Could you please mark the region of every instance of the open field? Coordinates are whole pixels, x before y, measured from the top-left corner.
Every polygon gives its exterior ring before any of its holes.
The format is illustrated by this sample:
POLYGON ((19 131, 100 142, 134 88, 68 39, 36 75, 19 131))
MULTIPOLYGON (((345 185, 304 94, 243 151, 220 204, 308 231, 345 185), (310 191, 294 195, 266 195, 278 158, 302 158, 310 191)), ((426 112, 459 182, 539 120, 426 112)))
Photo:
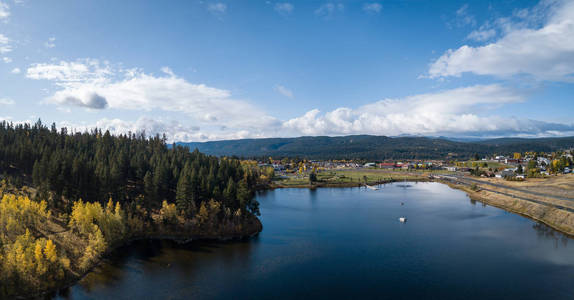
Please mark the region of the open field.
POLYGON ((528 179, 522 182, 508 181, 502 179, 459 176, 456 180, 446 181, 451 187, 466 191, 472 199, 532 218, 570 235, 574 235, 574 174, 547 177, 543 179, 528 179))
MULTIPOLYGON (((446 175, 454 173, 444 170, 434 170, 430 171, 426 170, 409 171, 397 169, 393 170, 385 169, 344 169, 340 170, 332 170, 319 172, 317 175, 317 181, 314 185, 318 187, 325 186, 335 187, 336 186, 358 186, 364 184, 366 179, 368 185, 397 181, 420 181, 429 180, 429 175, 434 174, 444 174, 446 175)), ((278 178, 273 181, 272 187, 309 187, 309 178, 307 174, 304 176, 290 176, 286 178, 278 178)))
POLYGON ((547 178, 529 178, 524 181, 508 181, 498 178, 479 178, 479 180, 502 185, 523 190, 527 192, 532 192, 561 197, 570 198, 574 201, 574 174, 565 174, 567 175, 551 176, 547 178))

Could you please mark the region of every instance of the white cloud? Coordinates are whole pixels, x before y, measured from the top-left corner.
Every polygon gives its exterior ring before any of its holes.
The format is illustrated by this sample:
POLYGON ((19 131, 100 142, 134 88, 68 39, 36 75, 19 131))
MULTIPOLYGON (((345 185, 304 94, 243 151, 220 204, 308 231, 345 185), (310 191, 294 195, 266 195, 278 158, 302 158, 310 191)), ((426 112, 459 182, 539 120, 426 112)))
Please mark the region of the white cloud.
POLYGON ((469 14, 468 11, 468 4, 465 4, 459 8, 456 12, 456 22, 459 27, 470 25, 472 26, 476 25, 476 21, 473 15, 469 14))
POLYGON ((100 63, 98 60, 90 59, 77 60, 79 61, 70 62, 62 61, 58 64, 42 63, 34 64, 29 68, 27 70, 27 77, 33 79, 39 79, 52 80, 64 86, 74 83, 81 83, 85 82, 98 83, 103 83, 113 74, 111 68, 108 63, 100 63))
POLYGON ((486 41, 496 36, 496 30, 492 28, 488 29, 481 29, 472 31, 467 37, 469 39, 480 42, 486 41))
POLYGON ((119 119, 109 119, 105 118, 91 124, 79 124, 65 121, 58 124, 61 127, 65 127, 72 131, 79 132, 89 131, 95 128, 99 128, 103 131, 109 130, 114 135, 122 134, 135 133, 135 134, 144 133, 148 136, 162 135, 165 134, 169 142, 178 141, 189 141, 206 140, 199 131, 200 128, 195 126, 185 126, 176 121, 168 121, 156 120, 152 118, 143 116, 134 121, 127 121, 119 119))
POLYGON ((382 9, 382 5, 379 3, 365 3, 363 6, 363 10, 370 13, 380 13, 380 12, 382 9))
POLYGON ((21 69, 16 67, 15 69, 14 67, 11 71, 12 74, 19 74, 21 73, 21 69))
POLYGON ((5 36, 6 35, 0 34, 0 54, 4 54, 12 51, 12 47, 10 44, 10 39, 5 36))
POLYGON ((276 85, 274 88, 277 92, 284 96, 289 98, 293 98, 293 92, 289 89, 281 85, 276 85))
POLYGON ((319 110, 315 109, 308 112, 304 115, 284 122, 283 127, 287 130, 305 135, 342 135, 355 134, 394 135, 406 134, 429 135, 459 135, 463 134, 472 135, 514 135, 523 133, 536 134, 550 134, 551 131, 556 132, 574 131, 574 125, 555 124, 521 119, 492 116, 485 117, 475 113, 507 103, 521 102, 523 98, 514 91, 498 85, 477 85, 434 93, 417 95, 399 99, 386 99, 359 107, 355 109, 342 107, 322 114, 319 110))
POLYGON ((267 115, 256 107, 245 101, 232 98, 229 91, 211 87, 201 84, 193 84, 180 77, 176 76, 169 68, 162 68, 164 75, 158 76, 135 69, 117 69, 106 63, 101 63, 96 60, 86 59, 73 62, 67 62, 63 61, 57 64, 36 64, 28 68, 26 77, 33 79, 52 80, 58 90, 47 98, 47 102, 57 104, 61 106, 76 106, 94 109, 100 109, 109 108, 114 109, 148 111, 157 110, 186 114, 194 123, 231 127, 235 129, 248 129, 256 131, 278 126, 279 122, 274 118, 267 115))
POLYGON ((10 12, 8 4, 7 5, 4 1, 0 1, 0 21, 3 20, 5 21, 10 15, 10 12))
POLYGON ((574 1, 543 1, 538 6, 530 10, 515 12, 514 17, 516 22, 506 18, 499 19, 496 23, 502 28, 503 36, 496 41, 480 47, 473 47, 465 45, 455 50, 450 49, 430 65, 429 72, 429 77, 436 78, 451 76, 460 76, 464 73, 468 72, 480 75, 491 75, 499 77, 507 77, 526 74, 538 80, 561 81, 574 82, 574 1))
POLYGON ((57 45, 55 45, 56 38, 54 37, 50 37, 44 44, 45 47, 48 48, 53 48, 57 45))
POLYGON ((214 140, 221 140, 268 137, 267 135, 247 130, 239 130, 235 131, 223 130, 212 131, 206 130, 198 126, 186 126, 177 121, 173 120, 168 121, 145 116, 143 116, 134 121, 129 121, 118 119, 111 119, 105 118, 89 124, 85 123, 62 122, 58 123, 58 127, 64 127, 68 128, 70 132, 80 132, 89 131, 95 128, 104 130, 109 130, 111 134, 143 133, 147 136, 164 135, 165 133, 168 143, 175 142, 207 141, 214 140))
POLYGON ((171 76, 174 77, 175 75, 171 69, 171 68, 165 66, 161 68, 161 71, 166 74, 171 76))
POLYGON ((284 3, 276 3, 274 6, 274 10, 281 14, 286 15, 288 15, 292 13, 294 9, 294 5, 290 3, 286 2, 282 2, 284 3))
POLYGON ((223 14, 225 13, 227 9, 227 5, 223 3, 212 3, 207 5, 207 10, 213 14, 223 14))
POLYGON ((340 3, 334 4, 336 3, 325 3, 315 10, 315 14, 319 16, 327 19, 332 17, 336 12, 340 12, 344 11, 344 5, 340 3))
POLYGON ((12 61, 13 60, 9 57, 3 57, 2 59, 4 63, 11 63, 12 61))
MULTIPOLYGON (((433 135, 499 136, 512 135, 559 135, 574 131, 574 125, 551 123, 496 116, 490 111, 506 104, 524 101, 524 97, 512 89, 499 85, 480 85, 411 96, 399 99, 386 99, 356 108, 343 107, 324 113, 313 109, 302 116, 282 121, 268 115, 247 102, 233 99, 229 91, 189 82, 175 75, 171 69, 164 67, 160 76, 145 73, 137 69, 117 69, 108 64, 89 60, 53 64, 35 64, 26 71, 29 78, 52 80, 58 89, 47 100, 62 107, 78 106, 95 109, 135 110, 152 112, 157 117, 161 111, 182 114, 189 126, 178 122, 146 117, 133 121, 126 121, 118 119, 103 119, 94 124, 66 124, 67 127, 83 130, 96 126, 117 133, 138 132, 144 130, 149 134, 166 133, 169 141, 198 141, 279 136, 370 134, 390 136, 404 134, 433 135)), ((292 92, 278 84, 274 89, 287 96, 292 96, 292 92)))
POLYGON ((0 98, 0 105, 10 105, 14 104, 14 101, 12 99, 6 98, 0 98))

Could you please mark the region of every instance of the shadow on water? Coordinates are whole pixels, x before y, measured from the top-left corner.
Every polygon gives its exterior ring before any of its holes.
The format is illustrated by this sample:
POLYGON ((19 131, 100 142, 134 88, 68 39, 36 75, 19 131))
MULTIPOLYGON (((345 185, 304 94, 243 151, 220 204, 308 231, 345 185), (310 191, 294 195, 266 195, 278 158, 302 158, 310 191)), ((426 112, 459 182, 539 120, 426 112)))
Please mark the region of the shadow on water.
POLYGON ((570 237, 565 234, 558 232, 545 224, 537 222, 532 225, 532 227, 536 232, 537 236, 542 239, 550 240, 554 241, 555 248, 561 247, 567 248, 570 237))
MULTIPOLYGON (((247 240, 231 241, 194 241, 184 244, 168 240, 142 240, 134 241, 115 250, 98 266, 78 282, 78 286, 86 293, 108 289, 112 289, 116 286, 130 284, 130 278, 136 278, 169 272, 191 281, 206 269, 218 264, 227 265, 242 265, 249 264, 251 251, 259 242, 259 236, 247 240)), ((71 292, 71 288, 61 289, 57 294, 50 294, 45 298, 75 299, 71 292)), ((134 288, 141 289, 141 282, 135 282, 134 288)))

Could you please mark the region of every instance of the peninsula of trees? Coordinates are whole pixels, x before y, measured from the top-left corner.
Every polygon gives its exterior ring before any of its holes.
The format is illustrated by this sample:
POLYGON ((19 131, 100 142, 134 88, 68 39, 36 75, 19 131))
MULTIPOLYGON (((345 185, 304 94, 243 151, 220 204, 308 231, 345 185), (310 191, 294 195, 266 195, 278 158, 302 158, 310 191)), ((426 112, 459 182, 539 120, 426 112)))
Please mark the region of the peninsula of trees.
POLYGON ((157 237, 181 239, 202 238, 240 238, 258 233, 262 228, 257 216, 259 212, 258 204, 253 196, 258 184, 267 178, 255 165, 235 159, 208 156, 181 146, 168 147, 163 137, 146 138, 144 134, 131 134, 115 136, 97 129, 82 133, 70 133, 63 129, 57 130, 55 126, 47 127, 39 121, 35 124, 20 124, 0 123, 0 298, 15 295, 28 295, 57 288, 64 283, 77 279, 92 267, 105 252, 131 239, 157 237))

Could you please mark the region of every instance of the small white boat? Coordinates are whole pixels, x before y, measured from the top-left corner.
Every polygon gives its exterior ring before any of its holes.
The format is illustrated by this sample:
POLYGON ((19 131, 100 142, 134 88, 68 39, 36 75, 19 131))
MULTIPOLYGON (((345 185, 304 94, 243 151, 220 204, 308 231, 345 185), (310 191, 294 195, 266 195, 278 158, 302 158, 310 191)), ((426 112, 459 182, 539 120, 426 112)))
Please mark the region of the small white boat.
POLYGON ((379 188, 374 186, 366 185, 365 186, 369 189, 374 190, 378 190, 379 188))
POLYGON ((405 217, 400 217, 399 220, 401 223, 406 223, 407 222, 407 218, 405 217))

